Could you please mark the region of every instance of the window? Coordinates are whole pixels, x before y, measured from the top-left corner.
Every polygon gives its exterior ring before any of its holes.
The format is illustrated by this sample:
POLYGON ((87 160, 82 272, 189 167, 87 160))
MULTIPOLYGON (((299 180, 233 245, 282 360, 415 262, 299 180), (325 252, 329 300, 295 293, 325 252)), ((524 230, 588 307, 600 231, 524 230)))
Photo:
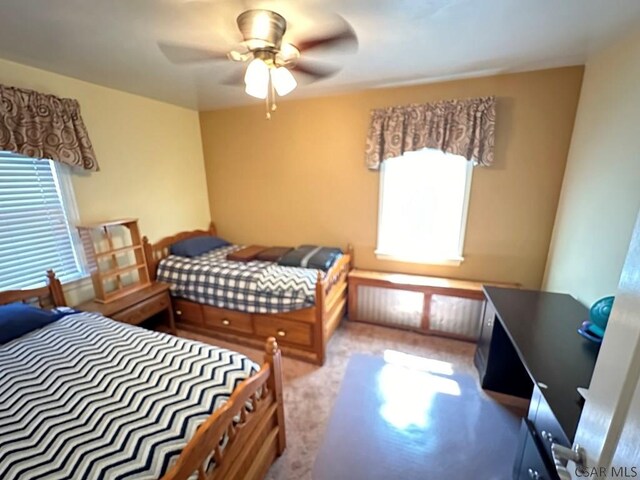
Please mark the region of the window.
POLYGON ((75 221, 75 203, 66 167, 53 161, 32 159, 18 154, 0 151, 0 290, 28 288, 44 284, 46 270, 53 269, 63 282, 79 278, 82 274, 76 243, 76 234, 70 227, 70 220, 75 221))
POLYGON ((419 263, 458 264, 462 261, 463 241, 472 171, 472 163, 460 156, 446 154, 438 150, 427 149, 408 153, 402 156, 384 161, 381 166, 377 257, 419 263))

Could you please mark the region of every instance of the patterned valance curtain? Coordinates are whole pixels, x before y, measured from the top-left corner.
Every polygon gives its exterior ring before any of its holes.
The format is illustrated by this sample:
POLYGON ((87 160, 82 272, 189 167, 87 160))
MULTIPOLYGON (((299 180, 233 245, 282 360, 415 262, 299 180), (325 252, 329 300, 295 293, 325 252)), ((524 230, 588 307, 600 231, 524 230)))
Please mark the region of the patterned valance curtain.
POLYGON ((40 159, 50 159, 88 170, 96 171, 99 169, 88 133, 81 116, 79 103, 75 99, 62 98, 33 91, 0 85, 0 150, 9 151, 40 159))
POLYGON ((471 99, 442 101, 434 103, 401 106, 372 110, 366 148, 366 164, 369 169, 377 170, 384 160, 400 156, 406 152, 429 148, 438 149, 446 153, 460 155, 477 164, 487 166, 491 164, 493 160, 495 117, 495 97, 483 97, 471 99))

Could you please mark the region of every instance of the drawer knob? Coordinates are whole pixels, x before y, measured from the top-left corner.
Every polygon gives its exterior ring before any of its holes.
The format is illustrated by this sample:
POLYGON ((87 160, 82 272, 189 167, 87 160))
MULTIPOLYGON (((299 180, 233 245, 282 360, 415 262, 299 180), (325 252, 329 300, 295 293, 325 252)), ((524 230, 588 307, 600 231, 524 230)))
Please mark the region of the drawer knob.
POLYGON ((278 329, 277 331, 277 335, 280 337, 285 337, 286 335, 286 331, 282 329, 278 329))
POLYGON ((231 322, 230 321, 229 319, 225 318, 223 318, 221 322, 224 326, 229 326, 231 322))
POLYGON ((182 311, 181 310, 177 310, 175 311, 176 315, 180 316, 182 315, 182 311))
POLYGON ((529 478, 530 478, 533 480, 542 480, 542 478, 539 473, 535 470, 531 468, 529 468, 528 471, 529 478))

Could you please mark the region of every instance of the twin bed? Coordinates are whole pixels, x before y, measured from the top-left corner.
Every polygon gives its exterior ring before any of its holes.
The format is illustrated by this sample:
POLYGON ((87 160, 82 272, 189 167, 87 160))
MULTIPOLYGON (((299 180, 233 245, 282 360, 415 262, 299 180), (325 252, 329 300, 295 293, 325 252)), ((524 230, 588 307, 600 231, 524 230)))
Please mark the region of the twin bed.
MULTIPOLYGON (((59 320, 0 345, 0 478, 41 479, 83 478, 102 479, 124 478, 177 480, 252 479, 262 478, 273 461, 285 449, 285 438, 280 355, 275 338, 267 339, 265 363, 260 366, 239 353, 120 323, 95 314, 78 312, 68 309, 59 320)), ((64 307, 65 301, 60 284, 51 271, 48 288, 0 293, 0 305, 18 302, 35 303, 44 308, 64 307)))
POLYGON ((151 278, 171 284, 174 312, 178 328, 257 348, 269 337, 275 337, 285 354, 320 365, 324 364, 327 343, 346 312, 347 298, 347 278, 352 262, 351 249, 339 257, 327 271, 308 268, 282 266, 271 262, 252 261, 247 263, 226 260, 227 254, 239 250, 239 246, 221 247, 193 259, 170 254, 171 246, 182 241, 208 235, 215 236, 216 230, 213 222, 208 230, 184 231, 151 244, 146 237, 142 241, 151 278))

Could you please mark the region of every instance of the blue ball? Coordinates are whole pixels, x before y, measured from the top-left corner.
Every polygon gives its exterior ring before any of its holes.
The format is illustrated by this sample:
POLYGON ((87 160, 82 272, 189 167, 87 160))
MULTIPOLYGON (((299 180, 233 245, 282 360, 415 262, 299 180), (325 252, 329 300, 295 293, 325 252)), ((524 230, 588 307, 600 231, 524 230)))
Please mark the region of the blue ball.
POLYGON ((613 304, 614 300, 614 296, 608 296, 600 299, 595 302, 592 306, 590 310, 590 321, 595 325, 599 327, 604 330, 606 328, 613 304))

